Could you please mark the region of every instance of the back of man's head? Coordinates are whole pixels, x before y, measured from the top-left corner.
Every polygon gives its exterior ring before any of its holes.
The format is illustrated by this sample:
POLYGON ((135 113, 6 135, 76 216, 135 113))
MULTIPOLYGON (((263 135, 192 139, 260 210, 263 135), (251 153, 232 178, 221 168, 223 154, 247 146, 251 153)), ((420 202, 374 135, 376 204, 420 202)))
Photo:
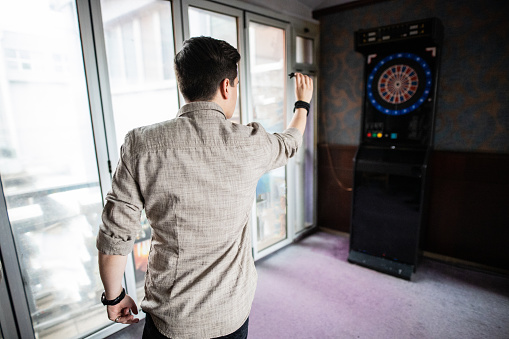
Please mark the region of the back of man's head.
POLYGON ((222 80, 229 78, 231 86, 234 86, 234 81, 237 76, 237 64, 241 58, 236 48, 224 41, 202 36, 186 40, 182 49, 175 57, 174 64, 175 70, 180 91, 184 97, 188 102, 199 101, 208 101, 214 98, 217 91, 222 80))

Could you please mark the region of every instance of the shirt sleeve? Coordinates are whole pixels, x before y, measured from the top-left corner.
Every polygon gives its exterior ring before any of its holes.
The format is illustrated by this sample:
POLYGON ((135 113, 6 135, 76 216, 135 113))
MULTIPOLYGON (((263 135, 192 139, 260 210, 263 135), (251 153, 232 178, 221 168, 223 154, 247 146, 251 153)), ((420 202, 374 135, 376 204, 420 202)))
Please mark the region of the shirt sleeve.
POLYGON ((265 132, 267 137, 267 146, 269 154, 269 162, 267 165, 267 171, 286 165, 289 159, 295 155, 302 143, 303 138, 301 132, 295 128, 289 128, 281 133, 266 133, 261 126, 256 126, 265 132))
POLYGON ((106 197, 106 203, 102 215, 102 224, 100 225, 96 243, 97 249, 103 253, 111 255, 128 255, 133 249, 135 237, 141 226, 140 218, 144 204, 142 196, 138 185, 132 174, 130 159, 132 132, 126 135, 124 144, 121 149, 119 162, 112 179, 112 189, 108 193, 106 197))

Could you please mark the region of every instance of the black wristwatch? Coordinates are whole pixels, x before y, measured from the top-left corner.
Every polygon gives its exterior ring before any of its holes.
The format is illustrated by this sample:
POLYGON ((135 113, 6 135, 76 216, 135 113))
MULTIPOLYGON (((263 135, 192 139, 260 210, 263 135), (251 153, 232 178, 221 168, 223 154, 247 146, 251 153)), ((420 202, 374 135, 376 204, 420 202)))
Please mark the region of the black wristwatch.
POLYGON ((126 294, 125 295, 125 290, 124 287, 120 295, 116 298, 112 300, 107 300, 105 296, 105 292, 102 293, 101 300, 102 304, 106 306, 107 305, 115 305, 121 302, 124 298, 126 294))
POLYGON ((306 109, 307 113, 307 115, 309 115, 310 105, 310 103, 303 101, 299 101, 301 100, 297 101, 296 100, 295 105, 293 111, 294 113, 297 108, 302 108, 306 109))

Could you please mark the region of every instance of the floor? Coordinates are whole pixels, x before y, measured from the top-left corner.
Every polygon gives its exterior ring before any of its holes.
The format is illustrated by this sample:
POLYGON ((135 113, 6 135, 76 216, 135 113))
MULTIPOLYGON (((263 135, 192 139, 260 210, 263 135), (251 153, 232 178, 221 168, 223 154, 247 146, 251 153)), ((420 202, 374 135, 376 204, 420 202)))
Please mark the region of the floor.
MULTIPOLYGON (((292 338, 488 338, 509 339, 509 276, 458 267, 424 258, 410 282, 355 265, 347 262, 349 242, 347 237, 325 232, 318 232, 257 262, 258 286, 250 317, 249 339, 292 338)), ((141 338, 143 321, 108 337, 118 339, 141 338)))

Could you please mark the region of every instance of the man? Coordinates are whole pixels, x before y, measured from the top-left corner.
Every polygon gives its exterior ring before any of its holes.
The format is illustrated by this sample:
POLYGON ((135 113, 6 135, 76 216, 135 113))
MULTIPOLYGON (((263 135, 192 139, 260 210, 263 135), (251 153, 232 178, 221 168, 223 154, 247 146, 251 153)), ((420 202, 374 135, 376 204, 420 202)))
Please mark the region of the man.
POLYGON ((145 297, 141 305, 147 314, 143 338, 246 338, 249 314, 255 291, 257 277, 252 256, 248 221, 258 179, 267 171, 284 165, 296 152, 301 143, 313 90, 312 80, 303 74, 296 74, 296 108, 288 128, 282 133, 268 134, 259 123, 241 125, 230 122, 236 105, 238 84, 237 67, 240 57, 238 51, 226 42, 207 37, 198 37, 184 41, 184 48, 175 56, 175 67, 179 88, 187 104, 180 109, 176 119, 132 130, 126 135, 105 207, 97 240, 100 273, 105 289, 103 300, 110 320, 125 324, 139 322, 130 312, 137 314, 136 304, 124 291, 121 285, 127 256, 132 250, 136 233, 140 226, 140 214, 143 207, 153 230, 148 268, 145 281, 145 297))

